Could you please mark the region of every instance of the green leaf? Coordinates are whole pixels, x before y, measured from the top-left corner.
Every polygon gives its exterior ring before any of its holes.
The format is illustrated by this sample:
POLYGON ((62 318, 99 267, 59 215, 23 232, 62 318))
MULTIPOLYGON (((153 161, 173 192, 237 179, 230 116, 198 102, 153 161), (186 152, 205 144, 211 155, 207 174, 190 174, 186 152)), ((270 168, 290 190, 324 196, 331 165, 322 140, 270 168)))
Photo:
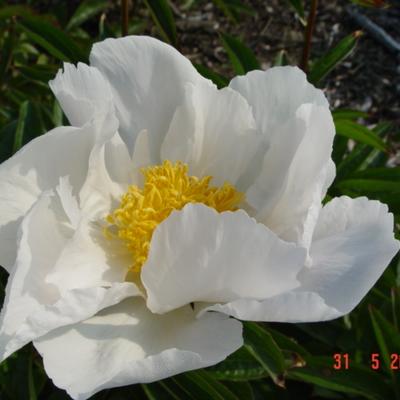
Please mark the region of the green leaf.
POLYGON ((245 346, 244 346, 229 356, 223 361, 207 369, 208 374, 219 380, 236 381, 245 381, 264 378, 269 375, 268 374, 261 364, 258 362, 245 346))
POLYGON ((37 400, 37 397, 35 385, 33 370, 33 360, 32 355, 29 359, 28 372, 28 386, 29 396, 29 400, 37 400))
MULTIPOLYGON (((357 170, 368 167, 378 155, 382 154, 380 150, 377 150, 370 146, 362 144, 357 144, 347 157, 343 161, 341 157, 338 164, 336 159, 334 158, 335 163, 337 163, 336 176, 336 182, 341 180, 357 170)), ((375 126, 372 130, 376 135, 381 136, 389 132, 392 128, 392 124, 383 122, 375 126)), ((333 157, 337 157, 338 148, 336 148, 338 139, 347 139, 343 136, 337 136, 335 137, 333 157)), ((347 151, 347 141, 341 144, 345 146, 345 148, 341 150, 347 151)))
POLYGON ((4 81, 5 75, 7 71, 11 66, 14 48, 15 36, 15 32, 14 28, 11 24, 7 33, 8 34, 3 36, 3 45, 1 50, 0 67, 0 82, 4 81))
POLYGON ((177 39, 176 28, 174 18, 169 4, 167 0, 145 0, 145 2, 152 15, 153 19, 160 30, 161 33, 168 42, 174 45, 178 44, 177 43, 177 39))
POLYGON ((14 153, 18 151, 22 146, 24 137, 23 138, 25 127, 28 112, 28 108, 29 102, 25 101, 20 105, 18 120, 14 139, 13 152, 14 153))
POLYGON ((53 56, 62 61, 79 62, 77 61, 87 62, 87 56, 68 35, 40 17, 32 17, 28 16, 20 19, 18 23, 18 26, 23 29, 30 39, 45 49, 53 56))
POLYGON ((158 383, 145 384, 141 385, 145 393, 149 400, 157 400, 161 399, 166 400, 180 400, 179 397, 174 396, 169 390, 166 390, 165 386, 164 386, 157 382, 158 383))
POLYGON ((290 4, 294 9, 298 15, 301 19, 303 22, 305 16, 303 3, 302 0, 288 0, 290 4))
POLYGON ((285 360, 283 354, 270 334, 264 329, 256 323, 246 323, 244 326, 244 336, 245 346, 249 352, 263 367, 268 373, 276 384, 279 386, 284 386, 285 360))
POLYGON ((352 121, 348 120, 339 120, 341 119, 335 121, 336 133, 343 136, 350 138, 358 142, 366 144, 374 147, 382 151, 386 151, 386 145, 381 138, 372 131, 367 128, 352 121))
POLYGON ((211 80, 214 84, 216 84, 219 89, 228 86, 229 82, 226 78, 219 74, 204 66, 199 64, 194 64, 194 66, 199 73, 206 78, 211 80))
POLYGON ((355 120, 359 118, 367 118, 368 114, 362 111, 349 109, 337 109, 332 112, 332 114, 334 121, 341 120, 355 120))
POLYGON ((239 398, 221 383, 216 380, 205 371, 203 370, 196 371, 192 371, 181 375, 172 379, 195 399, 198 400, 206 399, 217 400, 239 400, 239 398))
POLYGON ((373 179, 387 181, 394 181, 398 180, 400 184, 400 167, 380 167, 378 168, 370 168, 363 170, 354 172, 348 175, 349 178, 354 179, 373 179))
POLYGON ((66 30, 70 31, 75 28, 81 25, 85 22, 107 8, 109 6, 109 2, 105 0, 87 0, 80 3, 76 10, 70 19, 66 27, 66 30))
POLYGON ((289 64, 289 60, 288 59, 286 50, 280 50, 276 56, 273 63, 273 66, 285 66, 289 64))
POLYGON ((349 365, 349 369, 345 369, 337 370, 333 369, 333 357, 306 357, 306 367, 290 370, 288 373, 288 378, 297 380, 336 391, 361 396, 373 400, 383 400, 393 398, 393 394, 388 385, 381 375, 362 365, 358 364, 350 359, 349 365))
POLYGON ((240 0, 213 0, 214 4, 232 21, 236 23, 239 22, 240 18, 242 14, 255 15, 256 13, 253 8, 245 4, 240 0))
POLYGON ((14 6, 0 7, 0 20, 2 20, 10 18, 14 16, 28 16, 32 15, 32 12, 30 8, 25 6, 14 6))
POLYGON ((339 44, 329 51, 312 65, 312 67, 308 75, 309 82, 316 84, 323 78, 352 52, 362 34, 362 31, 357 31, 347 36, 338 43, 339 44))
POLYGON ((260 69, 260 65, 255 56, 253 52, 244 44, 237 38, 226 34, 221 34, 222 43, 224 47, 233 66, 234 70, 238 75, 242 75, 252 70, 260 69))
POLYGON ((400 397, 400 377, 396 376, 398 371, 391 368, 392 359, 391 358, 391 354, 396 354, 398 358, 400 354, 400 334, 390 322, 377 310, 370 306, 369 310, 373 328, 380 351, 378 354, 382 357, 387 371, 392 377, 393 386, 398 398, 400 397))
POLYGON ((400 186, 399 181, 392 181, 372 179, 346 179, 337 183, 335 186, 340 189, 348 189, 357 193, 364 194, 371 194, 377 192, 383 192, 400 193, 400 186))

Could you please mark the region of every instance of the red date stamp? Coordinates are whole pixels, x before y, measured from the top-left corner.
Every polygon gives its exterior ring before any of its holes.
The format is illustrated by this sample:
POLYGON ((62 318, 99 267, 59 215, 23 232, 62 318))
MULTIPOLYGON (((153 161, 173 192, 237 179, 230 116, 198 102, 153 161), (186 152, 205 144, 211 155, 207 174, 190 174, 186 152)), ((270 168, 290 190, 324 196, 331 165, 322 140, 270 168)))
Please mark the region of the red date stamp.
MULTIPOLYGON (((350 358, 348 353, 334 353, 333 356, 333 365, 332 365, 335 370, 347 370, 351 368, 350 362, 350 358)), ((387 361, 383 360, 383 356, 379 353, 372 353, 370 356, 369 365, 372 370, 380 370, 382 363, 387 363, 387 361)), ((392 370, 400 370, 400 354, 394 353, 389 354, 389 368, 392 370)))

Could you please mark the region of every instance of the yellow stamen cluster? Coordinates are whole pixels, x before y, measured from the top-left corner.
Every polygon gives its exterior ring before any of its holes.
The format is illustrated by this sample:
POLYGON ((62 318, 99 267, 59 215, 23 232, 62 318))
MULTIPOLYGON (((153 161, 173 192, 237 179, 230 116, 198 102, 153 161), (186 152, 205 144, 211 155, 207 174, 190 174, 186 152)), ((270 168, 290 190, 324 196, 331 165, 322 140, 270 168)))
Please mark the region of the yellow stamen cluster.
POLYGON ((181 162, 172 163, 166 160, 160 165, 141 169, 144 176, 144 188, 141 189, 134 185, 129 186, 128 190, 122 197, 120 205, 106 219, 110 225, 106 228, 106 235, 121 239, 132 252, 134 260, 130 272, 137 276, 147 258, 153 232, 158 225, 169 216, 173 210, 179 210, 189 203, 201 203, 213 208, 219 212, 236 210, 238 205, 243 199, 244 195, 236 190, 231 184, 227 183, 220 187, 210 187, 211 176, 206 176, 200 179, 194 176, 188 176, 188 166, 181 162))

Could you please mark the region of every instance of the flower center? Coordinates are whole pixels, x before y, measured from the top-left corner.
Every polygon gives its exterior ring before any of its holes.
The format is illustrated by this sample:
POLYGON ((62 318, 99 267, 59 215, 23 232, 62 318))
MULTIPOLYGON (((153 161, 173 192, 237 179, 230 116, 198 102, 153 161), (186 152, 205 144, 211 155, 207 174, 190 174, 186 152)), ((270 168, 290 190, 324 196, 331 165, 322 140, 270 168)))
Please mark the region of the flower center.
POLYGON ((200 178, 188 175, 188 165, 178 161, 174 164, 169 161, 163 161, 164 164, 141 169, 144 179, 144 186, 142 190, 135 185, 131 185, 121 199, 120 205, 105 218, 109 224, 104 231, 107 237, 115 237, 123 241, 133 255, 133 264, 129 271, 137 277, 148 256, 151 238, 156 227, 169 216, 173 210, 179 210, 189 203, 201 203, 213 208, 219 212, 237 210, 237 206, 244 199, 244 194, 238 191, 230 183, 225 183, 220 187, 210 186, 211 176, 200 178))

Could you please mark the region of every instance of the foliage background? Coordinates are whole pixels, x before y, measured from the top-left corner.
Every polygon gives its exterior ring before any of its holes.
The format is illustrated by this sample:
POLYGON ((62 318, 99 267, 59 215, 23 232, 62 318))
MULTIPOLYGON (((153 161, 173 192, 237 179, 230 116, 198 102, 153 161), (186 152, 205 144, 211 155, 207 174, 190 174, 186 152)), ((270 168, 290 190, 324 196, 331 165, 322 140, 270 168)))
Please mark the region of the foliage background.
MULTIPOLYGON (((61 66, 63 61, 86 62, 92 43, 108 37, 119 37, 121 33, 150 34, 170 43, 191 59, 200 72, 223 88, 231 77, 254 69, 300 62, 305 44, 304 35, 310 10, 318 1, 204 0, 169 1, 165 0, 111 1, 104 0, 64 1, 48 0, 0 1, 0 161, 7 159, 24 144, 54 127, 68 123, 46 84, 61 66), (128 2, 127 24, 120 14, 128 2)), ((327 323, 301 324, 245 324, 245 347, 218 365, 204 370, 186 373, 160 382, 103 391, 92 398, 101 400, 136 399, 247 399, 400 399, 400 264, 398 254, 371 292, 349 316, 327 323), (335 370, 333 354, 348 354, 350 366, 335 370), (373 369, 371 363, 373 353, 378 354, 379 368, 373 369)), ((312 58, 302 67, 308 70, 309 81, 324 89, 332 105, 337 132, 333 153, 338 175, 325 200, 344 194, 354 197, 363 195, 386 202, 395 215, 397 238, 400 211, 399 122, 400 74, 398 68, 399 54, 391 53, 367 34, 361 35, 359 28, 349 16, 349 2, 338 0, 319 4, 313 39, 309 44, 312 58)), ((45 375, 41 359, 30 344, 0 364, 0 398, 5 400, 68 399, 64 391, 57 389, 45 375)), ((351 6, 385 28, 394 38, 399 37, 400 10, 397 1, 384 10, 385 2, 378 0, 361 0, 351 6), (374 8, 363 9, 366 4, 374 8)), ((7 276, 3 269, 0 274, 0 302, 3 297, 7 276)))

